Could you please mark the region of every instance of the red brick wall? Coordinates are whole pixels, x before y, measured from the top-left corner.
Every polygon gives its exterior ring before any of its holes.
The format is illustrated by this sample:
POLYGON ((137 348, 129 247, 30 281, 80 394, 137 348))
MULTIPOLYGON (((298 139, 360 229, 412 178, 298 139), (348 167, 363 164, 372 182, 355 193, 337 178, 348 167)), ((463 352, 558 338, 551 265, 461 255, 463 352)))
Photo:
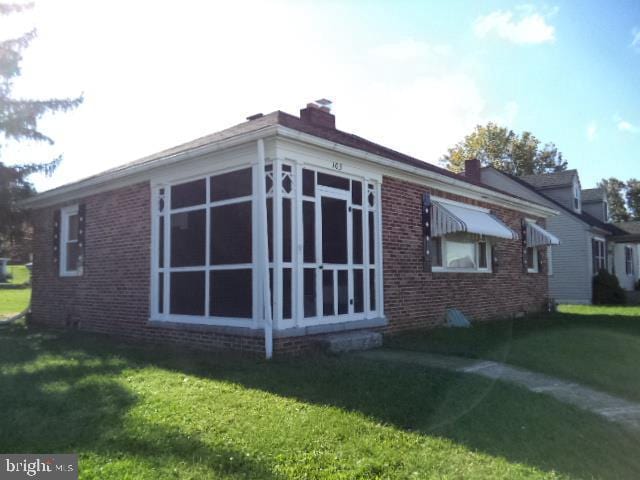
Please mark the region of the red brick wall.
POLYGON ((523 311, 534 311, 542 308, 547 294, 548 281, 544 268, 541 273, 529 274, 522 272, 522 247, 520 241, 500 240, 494 244, 497 249, 500 264, 497 273, 425 273, 423 269, 423 247, 421 217, 422 193, 429 192, 435 196, 472 204, 491 209, 498 217, 512 228, 519 232, 523 214, 518 212, 471 200, 385 176, 382 186, 383 253, 385 313, 390 322, 386 332, 391 332, 436 326, 443 323, 446 308, 457 308, 474 321, 498 317, 504 317, 523 311))
MULTIPOLYGON (((37 324, 77 328, 88 331, 110 334, 130 339, 183 344, 197 348, 238 350, 259 354, 264 354, 264 341, 261 336, 247 337, 203 330, 199 327, 166 328, 149 325, 150 272, 150 187, 147 182, 85 197, 75 202, 86 204, 86 240, 84 272, 81 277, 59 277, 53 258, 53 214, 64 204, 35 211, 32 321, 37 324)), ((483 319, 541 307, 547 291, 547 277, 543 274, 525 274, 521 272, 520 241, 499 241, 501 267, 497 274, 475 274, 423 273, 422 266, 421 196, 426 188, 386 177, 382 189, 383 239, 385 286, 385 311, 390 321, 389 332, 441 324, 445 308, 456 307, 474 319, 483 319)), ((274 351, 302 353, 313 347, 316 336, 275 339, 274 351)), ((495 208, 497 215, 515 228, 519 228, 521 213, 495 208)), ((433 191, 433 195, 448 196, 442 192, 433 191)))
MULTIPOLYGON (((197 328, 164 328, 148 325, 150 290, 150 187, 147 182, 83 198, 74 203, 84 203, 86 207, 86 228, 84 273, 79 277, 60 277, 53 261, 53 212, 64 205, 34 211, 35 224, 32 311, 31 321, 36 324, 78 328, 83 330, 154 342, 179 343, 198 348, 248 351, 258 354, 264 352, 264 339, 259 337, 243 337, 204 331, 197 328)), ((301 349, 299 342, 285 342, 289 350, 301 349)))

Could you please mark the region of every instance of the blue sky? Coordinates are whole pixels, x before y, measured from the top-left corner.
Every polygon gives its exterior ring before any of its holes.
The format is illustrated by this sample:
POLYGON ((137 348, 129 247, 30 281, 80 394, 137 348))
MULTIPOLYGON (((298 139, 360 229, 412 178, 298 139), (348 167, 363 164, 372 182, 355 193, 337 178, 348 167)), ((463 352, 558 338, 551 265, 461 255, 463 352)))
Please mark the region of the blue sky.
POLYGON ((22 77, 15 83, 18 96, 72 96, 84 91, 86 101, 76 112, 44 118, 41 129, 58 141, 54 147, 5 144, 3 161, 42 160, 63 152, 65 160, 53 178, 34 178, 39 189, 48 189, 240 122, 249 114, 279 109, 295 113, 307 102, 323 97, 334 100, 337 126, 433 163, 477 124, 494 121, 518 131, 529 130, 544 142, 554 142, 572 167, 580 170, 583 187, 592 187, 603 176, 639 177, 640 139, 640 1, 593 2, 582 1, 541 3, 452 1, 444 2, 376 1, 328 2, 209 2, 190 0, 179 2, 91 2, 62 0, 38 3, 32 13, 2 19, 0 31, 7 35, 36 25, 40 36, 26 52, 22 77))

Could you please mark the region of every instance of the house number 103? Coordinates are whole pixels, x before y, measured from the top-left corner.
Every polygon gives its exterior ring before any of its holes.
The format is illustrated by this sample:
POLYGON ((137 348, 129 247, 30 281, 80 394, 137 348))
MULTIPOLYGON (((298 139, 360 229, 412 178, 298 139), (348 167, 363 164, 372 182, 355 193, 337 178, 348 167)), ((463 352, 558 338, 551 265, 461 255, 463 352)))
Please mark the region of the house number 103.
POLYGON ((343 167, 343 164, 340 162, 333 162, 332 165, 333 169, 340 171, 342 171, 343 167))

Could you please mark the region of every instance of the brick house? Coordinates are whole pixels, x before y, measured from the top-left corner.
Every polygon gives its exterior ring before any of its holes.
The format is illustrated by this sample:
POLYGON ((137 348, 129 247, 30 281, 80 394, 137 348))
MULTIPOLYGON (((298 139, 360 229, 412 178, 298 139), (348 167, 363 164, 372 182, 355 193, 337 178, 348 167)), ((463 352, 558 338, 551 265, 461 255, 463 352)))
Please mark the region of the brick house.
POLYGON ((334 116, 325 104, 309 104, 297 117, 280 111, 255 115, 239 125, 39 195, 29 201, 35 223, 32 313, 33 323, 71 327, 136 339, 185 344, 201 348, 242 350, 260 353, 304 351, 328 333, 364 329, 392 333, 442 324, 447 309, 456 308, 475 321, 542 309, 548 293, 544 247, 555 239, 544 230, 545 219, 557 211, 480 183, 480 165, 471 161, 464 177, 336 129, 334 116))

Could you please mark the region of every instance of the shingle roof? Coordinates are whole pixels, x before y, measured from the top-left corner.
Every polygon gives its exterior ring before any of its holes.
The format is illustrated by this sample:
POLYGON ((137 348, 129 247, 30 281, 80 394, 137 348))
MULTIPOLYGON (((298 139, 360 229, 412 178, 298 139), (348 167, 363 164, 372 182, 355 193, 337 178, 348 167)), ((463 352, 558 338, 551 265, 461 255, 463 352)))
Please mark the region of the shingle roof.
POLYGON ((621 230, 629 234, 640 234, 640 221, 631 221, 627 222, 622 222, 614 223, 615 226, 621 230))
POLYGON ((581 192, 581 199, 582 203, 598 202, 602 202, 604 197, 604 190, 600 188, 594 188, 590 189, 583 189, 581 192))
POLYGON ((114 174, 127 175, 127 170, 142 167, 150 167, 169 156, 190 151, 206 145, 225 140, 241 135, 254 132, 277 125, 282 126, 318 137, 332 142, 382 156, 420 169, 429 171, 506 195, 523 200, 517 196, 455 173, 445 169, 375 143, 358 136, 336 129, 308 123, 293 115, 280 111, 275 111, 265 115, 253 115, 252 119, 223 130, 121 165, 97 174, 63 186, 63 187, 80 186, 87 181, 114 174))
POLYGON ((538 189, 554 188, 564 186, 568 186, 572 185, 573 177, 577 175, 577 170, 573 169, 563 171, 545 174, 526 175, 519 178, 530 185, 538 189))
MULTIPOLYGON (((585 223, 593 227, 599 228, 614 235, 619 235, 624 233, 624 232, 612 224, 603 222, 589 214, 584 212, 578 213, 552 198, 546 195, 538 189, 523 179, 523 177, 518 177, 502 171, 499 172, 523 186, 531 190, 546 199, 560 209, 579 219, 585 223)), ((576 170, 571 170, 572 172, 576 172, 576 170)), ((494 168, 492 167, 484 167, 487 168, 494 168)))

